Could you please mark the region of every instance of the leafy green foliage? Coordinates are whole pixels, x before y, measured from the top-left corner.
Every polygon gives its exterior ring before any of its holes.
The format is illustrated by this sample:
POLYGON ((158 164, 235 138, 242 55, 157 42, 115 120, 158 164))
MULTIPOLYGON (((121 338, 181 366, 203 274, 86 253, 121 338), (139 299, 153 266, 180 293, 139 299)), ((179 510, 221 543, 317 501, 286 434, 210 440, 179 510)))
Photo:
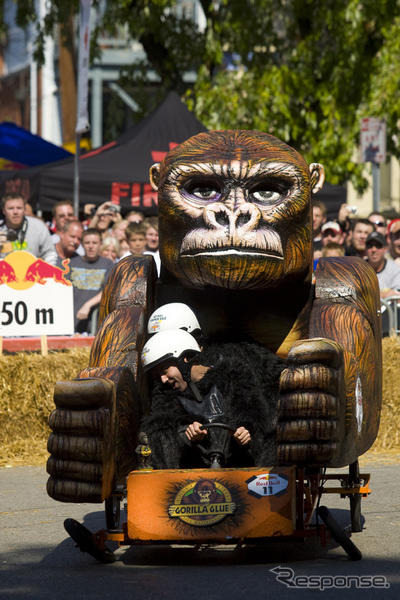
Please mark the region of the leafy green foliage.
MULTIPOLYGON (((245 3, 249 19, 240 15, 239 3, 230 0, 226 7, 230 12, 219 26, 221 35, 227 40, 224 49, 237 52, 242 58, 237 70, 222 70, 212 77, 206 69, 200 69, 195 86, 187 95, 189 105, 203 122, 213 128, 252 128, 268 131, 295 147, 310 161, 321 161, 326 167, 327 178, 330 183, 342 183, 351 179, 360 192, 367 184, 362 176, 362 166, 355 160, 354 149, 359 140, 360 117, 365 116, 377 116, 386 118, 390 136, 397 132, 399 96, 395 92, 399 70, 399 21, 392 22, 400 3, 393 1, 325 0, 260 0, 256 2, 249 0, 245 3), (390 57, 395 58, 393 69, 388 69, 390 57), (382 99, 382 88, 389 90, 382 99)), ((397 153, 396 138, 391 137, 390 150, 397 153)))
MULTIPOLYGON (((140 40, 147 58, 122 75, 122 85, 139 103, 138 119, 150 111, 169 89, 174 89, 184 96, 188 105, 208 128, 242 128, 268 131, 297 148, 309 160, 324 163, 329 183, 342 183, 350 179, 360 192, 366 184, 354 153, 359 139, 360 117, 374 116, 386 119, 388 130, 388 150, 400 156, 399 119, 400 0, 223 0, 199 0, 205 15, 205 27, 200 29, 174 0, 109 0, 94 33, 106 31, 117 36, 121 27, 125 27, 131 39, 140 40), (188 90, 187 72, 197 73, 197 80, 188 90), (153 83, 149 83, 148 72, 154 74, 153 83), (233 59, 227 69, 226 57, 233 59)), ((49 12, 42 27, 38 27, 37 57, 41 58, 45 34, 51 34, 56 23, 64 23, 79 6, 78 0, 49 0, 49 12)), ((32 0, 19 0, 18 5, 18 22, 25 26, 36 19, 32 0)), ((124 118, 114 118, 122 109, 121 100, 110 99, 114 127, 125 124, 124 118)), ((100 7, 101 1, 97 0, 92 5, 100 7)))

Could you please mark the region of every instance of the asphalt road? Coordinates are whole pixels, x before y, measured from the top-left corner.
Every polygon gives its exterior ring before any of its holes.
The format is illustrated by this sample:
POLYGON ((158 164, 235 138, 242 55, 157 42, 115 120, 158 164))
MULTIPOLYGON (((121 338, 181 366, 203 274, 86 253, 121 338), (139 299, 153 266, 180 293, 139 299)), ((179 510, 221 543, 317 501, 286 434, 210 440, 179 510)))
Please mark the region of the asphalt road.
MULTIPOLYGON (((400 597, 400 564, 399 549, 400 527, 400 504, 398 486, 400 467, 396 464, 373 464, 362 467, 362 472, 370 472, 373 493, 363 502, 364 530, 351 538, 363 553, 363 561, 350 562, 343 550, 332 542, 325 550, 315 543, 271 544, 262 548, 204 547, 197 550, 191 547, 125 547, 117 550, 118 561, 110 565, 97 564, 89 555, 81 553, 64 531, 63 522, 66 517, 77 518, 93 531, 104 527, 104 513, 100 505, 58 503, 49 498, 45 490, 46 474, 43 467, 0 468, 0 598, 9 600, 120 599, 148 600, 159 599, 188 600, 193 596, 207 600, 236 599, 307 598, 318 592, 324 598, 353 598, 396 599, 400 597), (372 577, 381 577, 373 581, 379 588, 355 586, 372 584, 372 577), (311 581, 316 588, 312 590, 302 587, 311 581), (358 583, 348 576, 364 577, 358 583), (313 580, 306 580, 300 576, 312 576, 313 580), (279 568, 279 573, 270 571, 279 568)), ((332 495, 322 502, 333 509, 334 516, 344 524, 348 522, 348 501, 332 495)))

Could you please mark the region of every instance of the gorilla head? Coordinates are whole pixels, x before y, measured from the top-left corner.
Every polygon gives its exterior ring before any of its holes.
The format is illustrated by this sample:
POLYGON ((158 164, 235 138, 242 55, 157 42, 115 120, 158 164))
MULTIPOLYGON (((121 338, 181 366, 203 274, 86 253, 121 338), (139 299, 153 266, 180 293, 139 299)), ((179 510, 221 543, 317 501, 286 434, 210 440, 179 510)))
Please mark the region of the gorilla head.
POLYGON ((318 164, 307 165, 303 158, 292 148, 271 135, 256 131, 216 131, 196 135, 169 152, 161 164, 151 166, 150 175, 153 188, 159 191, 160 249, 163 266, 174 275, 186 287, 201 287, 208 285, 233 289, 259 289, 276 287, 293 278, 308 278, 311 272, 311 240, 310 191, 316 191, 323 186, 323 167, 318 164))

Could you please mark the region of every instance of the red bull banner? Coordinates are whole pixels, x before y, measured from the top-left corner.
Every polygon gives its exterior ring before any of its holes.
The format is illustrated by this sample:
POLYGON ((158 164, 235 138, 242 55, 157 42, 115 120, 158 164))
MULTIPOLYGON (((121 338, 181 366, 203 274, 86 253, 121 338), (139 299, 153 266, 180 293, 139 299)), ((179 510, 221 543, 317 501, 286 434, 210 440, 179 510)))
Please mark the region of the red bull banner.
POLYGON ((73 295, 72 283, 65 277, 69 272, 68 260, 63 261, 63 268, 56 267, 40 259, 25 251, 15 251, 0 260, 0 335, 4 337, 17 337, 21 336, 32 337, 43 335, 70 335, 74 334, 73 295))

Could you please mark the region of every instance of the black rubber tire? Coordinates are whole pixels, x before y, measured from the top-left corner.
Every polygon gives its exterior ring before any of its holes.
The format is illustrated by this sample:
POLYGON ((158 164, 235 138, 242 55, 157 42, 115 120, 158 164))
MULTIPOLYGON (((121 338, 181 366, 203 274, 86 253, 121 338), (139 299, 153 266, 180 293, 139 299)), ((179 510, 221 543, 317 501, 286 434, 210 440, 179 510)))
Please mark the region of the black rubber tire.
POLYGON ((355 494, 350 497, 350 506, 351 522, 351 526, 352 532, 361 532, 363 527, 362 528, 361 507, 361 498, 362 498, 361 494, 355 494))
POLYGON ((360 551, 350 539, 346 533, 333 517, 326 506, 320 506, 318 509, 318 514, 321 518, 330 532, 333 538, 345 551, 351 560, 362 560, 362 555, 360 551))
POLYGON ((105 500, 105 514, 106 524, 107 530, 112 531, 120 531, 121 511, 121 496, 117 494, 113 494, 105 500))
POLYGON ((74 519, 69 518, 64 521, 64 528, 77 545, 82 552, 86 552, 98 561, 104 564, 114 563, 116 559, 113 553, 108 548, 102 549, 98 548, 91 532, 83 525, 74 519))
MULTIPOLYGON (((350 506, 351 522, 352 532, 362 532, 361 506, 361 500, 362 498, 361 494, 355 494, 350 496, 350 506)), ((349 465, 349 487, 355 486, 360 484, 360 480, 359 463, 357 459, 356 461, 349 465)))

